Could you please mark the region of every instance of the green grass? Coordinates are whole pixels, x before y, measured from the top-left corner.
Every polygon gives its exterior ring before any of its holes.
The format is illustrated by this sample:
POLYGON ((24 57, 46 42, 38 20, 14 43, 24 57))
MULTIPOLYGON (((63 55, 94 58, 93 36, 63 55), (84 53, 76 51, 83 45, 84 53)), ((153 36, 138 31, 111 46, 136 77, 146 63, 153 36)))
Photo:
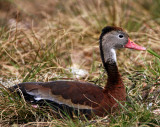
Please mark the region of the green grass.
POLYGON ((66 79, 81 80, 94 83, 103 87, 105 85, 107 77, 103 68, 100 57, 98 39, 102 28, 107 25, 114 25, 122 27, 129 33, 131 39, 149 49, 147 51, 141 52, 126 49, 117 51, 118 63, 119 70, 123 77, 124 84, 125 84, 128 96, 128 100, 120 112, 110 114, 103 118, 97 117, 91 120, 80 120, 78 117, 73 120, 67 117, 62 119, 56 119, 50 109, 38 108, 36 109, 27 104, 23 98, 16 97, 7 92, 4 88, 0 88, 0 124, 7 126, 8 124, 16 126, 21 125, 33 125, 64 126, 111 126, 115 127, 142 126, 159 126, 160 119, 157 110, 160 106, 159 98, 160 82, 160 38, 159 40, 160 32, 159 7, 160 1, 158 0, 150 1, 152 0, 129 0, 113 1, 107 0, 103 1, 89 0, 88 1, 82 0, 70 0, 63 2, 50 0, 46 1, 40 0, 34 0, 30 1, 26 0, 20 1, 8 0, 4 2, 4 0, 0 0, 0 83, 7 87, 21 82, 40 81, 46 82, 61 79, 66 79), (77 78, 73 75, 68 68, 74 65, 73 64, 77 65, 81 68, 89 72, 88 76, 77 78))

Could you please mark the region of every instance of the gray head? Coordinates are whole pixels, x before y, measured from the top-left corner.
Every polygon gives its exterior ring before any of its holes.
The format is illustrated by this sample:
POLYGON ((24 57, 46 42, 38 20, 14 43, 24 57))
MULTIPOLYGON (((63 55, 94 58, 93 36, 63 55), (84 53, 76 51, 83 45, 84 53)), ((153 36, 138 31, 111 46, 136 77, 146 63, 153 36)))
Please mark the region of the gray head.
POLYGON ((139 46, 133 42, 131 41, 130 40, 128 34, 124 32, 122 28, 118 27, 110 26, 108 26, 104 28, 103 27, 102 32, 100 36, 100 47, 101 55, 103 63, 108 61, 108 59, 112 59, 114 63, 115 61, 116 63, 116 51, 114 50, 121 48, 129 48, 139 50, 145 50, 145 48, 140 46, 139 46))
POLYGON ((122 29, 123 28, 115 27, 108 26, 104 28, 103 28, 100 38, 100 44, 101 42, 103 47, 104 47, 115 49, 123 48, 127 43, 128 41, 128 36, 129 38, 128 34, 125 33, 122 29))

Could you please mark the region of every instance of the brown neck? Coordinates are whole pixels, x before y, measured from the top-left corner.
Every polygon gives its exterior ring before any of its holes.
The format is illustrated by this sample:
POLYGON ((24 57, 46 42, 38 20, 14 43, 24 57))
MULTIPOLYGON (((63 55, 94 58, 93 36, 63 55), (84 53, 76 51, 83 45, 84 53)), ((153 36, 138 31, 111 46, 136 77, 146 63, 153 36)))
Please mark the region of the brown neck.
POLYGON ((117 86, 122 85, 123 85, 122 78, 121 80, 121 75, 119 73, 118 68, 116 62, 112 59, 110 58, 106 61, 108 62, 104 62, 104 66, 106 71, 107 71, 108 76, 107 83, 105 87, 105 88, 112 87, 112 86, 115 87, 115 85, 119 85, 117 86))
POLYGON ((117 65, 115 59, 114 60, 113 55, 110 49, 107 50, 107 49, 104 50, 108 52, 104 53, 103 50, 101 43, 100 44, 100 48, 102 61, 108 76, 107 83, 105 87, 105 89, 109 88, 110 87, 115 87, 116 85, 120 86, 118 85, 123 85, 122 78, 121 80, 121 75, 119 73, 117 65))

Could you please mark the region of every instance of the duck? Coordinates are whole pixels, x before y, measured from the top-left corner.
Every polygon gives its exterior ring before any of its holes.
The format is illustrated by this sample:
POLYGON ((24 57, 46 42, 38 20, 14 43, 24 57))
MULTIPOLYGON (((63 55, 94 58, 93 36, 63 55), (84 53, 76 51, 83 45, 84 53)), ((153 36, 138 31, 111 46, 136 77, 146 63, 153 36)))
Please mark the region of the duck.
POLYGON ((18 95, 23 94, 24 99, 28 102, 32 104, 36 104, 42 106, 46 106, 48 105, 53 108, 53 110, 57 112, 57 114, 61 113, 65 111, 71 116, 73 117, 73 113, 77 115, 84 115, 91 118, 96 115, 96 116, 103 117, 110 113, 115 111, 120 108, 120 104, 124 104, 126 101, 126 90, 117 66, 116 50, 123 48, 126 48, 138 50, 146 50, 146 48, 138 45, 131 40, 128 35, 122 28, 114 26, 107 26, 103 28, 99 38, 99 45, 100 53, 103 65, 105 70, 107 74, 107 82, 104 88, 92 83, 80 81, 64 80, 60 80, 48 82, 28 82, 20 83, 9 88, 11 92, 18 93, 18 95))

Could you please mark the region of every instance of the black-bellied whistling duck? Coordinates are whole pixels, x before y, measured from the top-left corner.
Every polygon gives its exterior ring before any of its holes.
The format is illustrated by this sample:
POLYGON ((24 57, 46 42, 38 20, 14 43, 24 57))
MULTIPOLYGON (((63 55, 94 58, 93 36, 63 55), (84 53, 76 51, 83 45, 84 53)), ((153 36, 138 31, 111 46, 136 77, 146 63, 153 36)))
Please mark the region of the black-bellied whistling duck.
POLYGON ((81 114, 86 114, 92 116, 92 113, 99 116, 103 116, 113 111, 117 108, 119 104, 118 105, 119 102, 123 104, 123 103, 126 99, 126 94, 125 87, 122 81, 121 76, 119 73, 118 68, 116 62, 116 49, 124 48, 128 48, 138 50, 145 50, 145 48, 140 46, 139 46, 129 39, 129 36, 121 29, 123 28, 108 26, 103 29, 99 39, 100 49, 101 56, 104 67, 108 75, 107 83, 105 87, 103 88, 91 83, 76 81, 64 81, 42 82, 35 82, 21 83, 10 88, 13 92, 14 91, 19 88, 22 92, 26 101, 29 101, 33 103, 40 104, 40 105, 45 102, 46 102, 52 105, 56 110, 59 109, 66 109, 70 111, 76 111, 80 113, 81 114))

